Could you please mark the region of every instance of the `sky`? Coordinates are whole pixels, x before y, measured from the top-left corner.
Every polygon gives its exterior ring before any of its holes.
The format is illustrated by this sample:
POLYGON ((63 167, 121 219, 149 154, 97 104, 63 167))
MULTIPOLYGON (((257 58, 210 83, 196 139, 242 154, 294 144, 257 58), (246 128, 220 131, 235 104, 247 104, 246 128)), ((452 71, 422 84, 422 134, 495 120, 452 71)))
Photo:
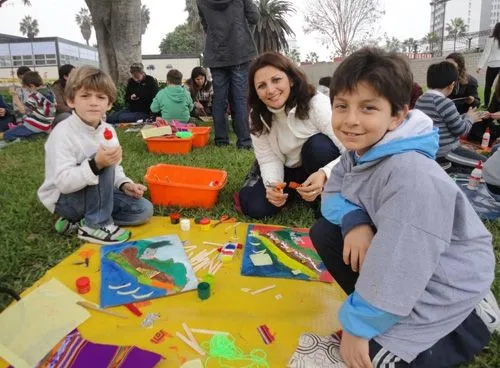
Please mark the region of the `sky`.
MULTIPOLYGON (((75 21, 75 15, 82 7, 86 7, 85 0, 31 0, 32 6, 28 7, 24 6, 21 0, 8 0, 0 9, 0 33, 11 34, 21 36, 19 29, 19 23, 26 14, 38 19, 40 33, 37 37, 52 37, 56 36, 79 42, 85 42, 75 21)), ((386 34, 390 37, 395 37, 401 40, 411 37, 419 39, 429 32, 430 16, 430 6, 428 0, 379 0, 385 13, 378 24, 378 36, 386 34)), ((187 18, 187 14, 184 10, 185 6, 185 0, 142 0, 142 4, 146 5, 150 10, 151 19, 146 32, 143 36, 142 43, 143 54, 159 54, 159 44, 166 34, 174 30, 176 26, 184 23, 187 18)), ((319 37, 312 35, 304 35, 302 10, 310 0, 290 0, 297 7, 297 13, 289 18, 289 23, 296 34, 297 43, 302 57, 313 50, 320 56, 320 60, 326 60, 331 53, 326 51, 321 44, 319 37)), ((96 43, 94 31, 92 32, 91 45, 96 43)))

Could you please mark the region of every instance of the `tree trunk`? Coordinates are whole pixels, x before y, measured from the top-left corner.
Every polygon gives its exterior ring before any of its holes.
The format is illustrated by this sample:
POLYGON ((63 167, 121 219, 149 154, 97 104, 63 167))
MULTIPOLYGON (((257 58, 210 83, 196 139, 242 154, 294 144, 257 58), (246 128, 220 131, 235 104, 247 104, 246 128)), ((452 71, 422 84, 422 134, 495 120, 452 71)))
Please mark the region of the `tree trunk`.
POLYGON ((85 0, 92 16, 95 30, 101 67, 104 71, 108 72, 114 81, 119 84, 125 84, 129 78, 129 68, 132 63, 141 61, 141 0, 85 0))

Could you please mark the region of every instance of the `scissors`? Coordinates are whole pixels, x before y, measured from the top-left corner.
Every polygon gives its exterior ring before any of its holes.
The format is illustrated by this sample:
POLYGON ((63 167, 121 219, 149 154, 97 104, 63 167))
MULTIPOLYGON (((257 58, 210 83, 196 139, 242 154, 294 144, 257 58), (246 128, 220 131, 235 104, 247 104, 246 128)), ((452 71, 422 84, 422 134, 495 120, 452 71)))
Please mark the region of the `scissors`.
POLYGON ((223 223, 232 223, 236 222, 236 218, 232 217, 229 217, 228 215, 222 215, 217 223, 213 224, 212 227, 214 228, 219 225, 223 223))

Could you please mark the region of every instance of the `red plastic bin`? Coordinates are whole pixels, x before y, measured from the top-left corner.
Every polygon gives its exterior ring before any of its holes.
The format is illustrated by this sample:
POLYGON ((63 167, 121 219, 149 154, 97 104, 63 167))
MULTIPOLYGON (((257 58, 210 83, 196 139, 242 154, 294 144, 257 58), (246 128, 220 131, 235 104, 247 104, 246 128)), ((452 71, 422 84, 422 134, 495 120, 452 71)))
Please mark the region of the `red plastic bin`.
POLYGON ((145 176, 145 181, 149 186, 152 203, 156 205, 173 206, 178 206, 186 208, 194 208, 199 207, 208 209, 213 207, 216 203, 219 192, 223 189, 227 181, 227 171, 220 170, 176 165, 164 164, 160 164, 149 167, 145 176))
POLYGON ((192 148, 193 141, 192 137, 188 138, 177 138, 157 137, 144 139, 147 145, 148 152, 167 154, 186 154, 190 152, 192 148))
POLYGON ((193 147, 199 148, 207 145, 209 140, 209 136, 211 131, 211 127, 190 127, 189 129, 193 134, 193 147))

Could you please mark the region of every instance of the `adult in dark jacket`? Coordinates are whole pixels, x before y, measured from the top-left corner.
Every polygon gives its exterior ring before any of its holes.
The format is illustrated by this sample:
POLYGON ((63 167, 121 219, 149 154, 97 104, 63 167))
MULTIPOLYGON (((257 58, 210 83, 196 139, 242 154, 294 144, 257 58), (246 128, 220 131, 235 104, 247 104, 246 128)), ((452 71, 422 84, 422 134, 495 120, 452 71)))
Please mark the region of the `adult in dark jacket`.
POLYGON ((446 57, 446 61, 451 62, 457 68, 459 75, 459 82, 456 88, 448 98, 452 99, 456 106, 459 114, 465 114, 472 107, 478 107, 480 104, 480 99, 478 93, 478 83, 476 78, 467 73, 464 57, 461 53, 451 53, 446 57))
POLYGON ((206 39, 204 53, 204 64, 211 69, 214 93, 212 113, 214 118, 215 138, 216 145, 221 146, 229 144, 226 114, 226 103, 229 101, 233 122, 233 127, 237 136, 237 148, 251 148, 251 141, 249 133, 248 112, 246 96, 249 63, 257 54, 255 45, 250 28, 257 24, 259 17, 259 10, 252 0, 197 0, 197 3, 202 25, 206 34, 206 39))
POLYGON ((121 122, 134 122, 141 119, 148 119, 152 114, 150 110, 150 106, 159 89, 158 84, 155 78, 144 73, 144 67, 142 63, 133 63, 130 68, 130 72, 132 76, 129 80, 126 88, 125 99, 127 107, 120 111, 112 113, 107 119, 107 122, 111 124, 117 124, 121 122))

